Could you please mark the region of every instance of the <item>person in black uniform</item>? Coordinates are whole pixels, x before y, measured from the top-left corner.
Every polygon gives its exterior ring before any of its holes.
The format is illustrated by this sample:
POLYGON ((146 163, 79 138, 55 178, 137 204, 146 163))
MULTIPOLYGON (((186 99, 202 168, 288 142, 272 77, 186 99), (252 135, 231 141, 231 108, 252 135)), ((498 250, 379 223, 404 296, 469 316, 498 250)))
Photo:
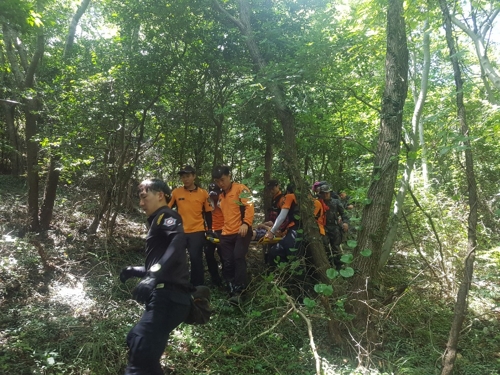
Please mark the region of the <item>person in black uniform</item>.
POLYGON ((170 189, 163 181, 156 179, 144 180, 139 186, 140 206, 148 217, 148 222, 150 226, 146 239, 146 255, 145 266, 130 266, 123 269, 120 274, 120 280, 124 282, 131 277, 141 277, 140 281, 133 291, 133 297, 137 302, 145 304, 145 311, 140 320, 131 330, 127 337, 127 344, 129 348, 129 357, 125 375, 164 375, 160 363, 160 359, 168 340, 170 332, 186 319, 190 311, 191 299, 190 292, 192 288, 189 282, 189 271, 186 252, 186 240, 180 215, 167 206, 170 194, 170 189))

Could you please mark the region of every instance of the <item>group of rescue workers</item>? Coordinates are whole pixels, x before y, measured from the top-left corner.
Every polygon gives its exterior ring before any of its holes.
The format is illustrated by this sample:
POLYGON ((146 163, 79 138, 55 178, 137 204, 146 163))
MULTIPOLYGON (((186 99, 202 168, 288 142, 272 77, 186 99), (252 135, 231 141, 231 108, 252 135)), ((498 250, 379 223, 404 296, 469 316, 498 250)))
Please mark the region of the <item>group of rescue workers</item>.
MULTIPOLYGON (((268 181, 266 187, 272 197, 271 207, 267 213, 265 222, 254 227, 254 208, 251 191, 244 185, 233 180, 229 166, 217 166, 212 171, 212 182, 206 190, 196 184, 196 170, 187 164, 179 170, 178 174, 183 185, 171 191, 163 180, 151 179, 143 181, 139 186, 140 205, 148 217, 149 229, 146 239, 146 260, 144 266, 130 266, 123 269, 119 278, 123 282, 132 277, 142 278, 132 293, 135 300, 146 305, 146 309, 141 319, 128 334, 129 360, 125 375, 164 374, 159 361, 171 331, 186 319, 189 313, 193 288, 205 284, 203 253, 205 257, 212 284, 221 288, 225 284, 229 293, 229 303, 239 304, 247 284, 247 268, 246 257, 251 240, 267 243, 266 262, 272 266, 287 260, 291 256, 299 256, 297 239, 301 234, 297 200, 293 185, 289 183, 284 194, 277 179, 268 181), (219 272, 216 250, 222 266, 222 279, 219 272), (189 256, 189 264, 186 254, 186 249, 189 256)), ((336 194, 328 183, 319 180, 313 186, 314 215, 322 238, 333 265, 340 269, 341 244, 348 227, 348 216, 345 210, 353 208, 345 193, 336 194)))

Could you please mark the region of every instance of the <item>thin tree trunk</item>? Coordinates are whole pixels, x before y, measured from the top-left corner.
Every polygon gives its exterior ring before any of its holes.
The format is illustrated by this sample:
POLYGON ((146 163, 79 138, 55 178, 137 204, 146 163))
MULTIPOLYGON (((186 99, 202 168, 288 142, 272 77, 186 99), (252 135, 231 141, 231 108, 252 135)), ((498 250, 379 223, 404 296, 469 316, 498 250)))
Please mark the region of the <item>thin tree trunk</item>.
MULTIPOLYGON (((273 158, 274 154, 273 149, 273 122, 269 119, 261 126, 264 128, 265 140, 265 146, 266 146, 264 158, 264 183, 266 184, 272 177, 273 169, 272 171, 273 158)), ((267 220, 269 211, 271 207, 271 203, 272 197, 268 189, 264 189, 264 211, 266 220, 267 220)), ((281 182, 281 187, 283 191, 284 189, 283 182, 281 182)))
POLYGON ((11 162, 11 171, 12 175, 16 176, 20 175, 22 171, 21 150, 19 143, 19 136, 15 124, 15 109, 17 102, 13 102, 3 101, 4 110, 9 142, 12 149, 8 154, 8 157, 11 162))
POLYGON ((25 126, 26 140, 27 176, 28 186, 28 225, 31 231, 37 232, 41 229, 38 216, 39 206, 38 200, 39 196, 39 183, 38 150, 39 146, 36 140, 37 128, 37 118, 38 102, 36 98, 28 98, 25 103, 25 114, 26 122, 25 126))
POLYGON ((486 75, 490 81, 496 88, 498 90, 500 90, 500 75, 491 63, 487 55, 484 38, 493 23, 496 16, 500 13, 500 9, 496 9, 489 18, 489 22, 485 22, 485 30, 478 30, 476 31, 472 30, 465 24, 452 15, 449 16, 451 22, 457 26, 469 36, 473 41, 478 59, 481 66, 484 70, 486 75))
POLYGON ((467 299, 473 274, 475 255, 475 251, 477 243, 476 231, 477 225, 477 187, 475 177, 469 130, 466 118, 466 112, 464 103, 463 84, 457 51, 454 42, 452 32, 452 22, 448 7, 446 0, 438 0, 443 14, 447 42, 453 67, 456 89, 457 112, 461 133, 464 137, 465 155, 465 172, 467 180, 469 212, 467 226, 468 237, 467 254, 465 261, 465 267, 461 284, 457 296, 454 312, 454 316, 450 331, 446 349, 443 358, 441 375, 451 375, 453 371, 460 334, 467 311, 467 299))
POLYGON ((44 199, 41 207, 40 218, 40 225, 42 230, 47 230, 49 229, 53 214, 53 209, 56 197, 58 183, 60 174, 59 161, 59 157, 56 155, 52 155, 50 161, 46 184, 45 187, 44 199))

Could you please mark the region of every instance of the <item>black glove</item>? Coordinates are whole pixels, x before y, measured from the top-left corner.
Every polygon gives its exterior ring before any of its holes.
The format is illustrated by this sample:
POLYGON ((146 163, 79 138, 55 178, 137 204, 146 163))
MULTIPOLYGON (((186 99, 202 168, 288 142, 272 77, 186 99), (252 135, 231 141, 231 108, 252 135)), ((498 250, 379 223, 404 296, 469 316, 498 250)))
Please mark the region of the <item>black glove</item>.
POLYGON ((133 299, 140 303, 145 303, 149 300, 150 296, 156 285, 156 278, 149 276, 145 276, 138 284, 133 291, 133 299))
POLYGON ((134 277, 138 277, 142 278, 146 274, 145 267, 141 266, 129 266, 121 270, 120 277, 120 281, 123 283, 130 278, 134 277))

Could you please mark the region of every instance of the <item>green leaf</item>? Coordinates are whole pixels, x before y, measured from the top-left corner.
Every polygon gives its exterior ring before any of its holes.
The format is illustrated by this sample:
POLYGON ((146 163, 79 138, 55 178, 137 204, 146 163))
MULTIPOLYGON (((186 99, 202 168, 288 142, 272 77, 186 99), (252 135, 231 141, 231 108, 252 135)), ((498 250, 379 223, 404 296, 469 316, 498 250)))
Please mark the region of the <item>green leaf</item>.
POLYGON ((305 231, 303 229, 299 229, 295 232, 299 233, 303 233, 305 231))
POLYGON ((354 274, 354 269, 350 267, 347 267, 347 268, 340 270, 341 277, 342 276, 346 278, 352 277, 354 274))
POLYGON ((352 254, 345 254, 341 256, 341 262, 348 264, 352 263, 354 258, 352 254))
POLYGON ((290 248, 289 251, 294 252, 298 250, 298 248, 290 248))
POLYGON ((366 198, 363 200, 363 204, 367 205, 371 204, 372 200, 373 199, 367 198, 366 198))
POLYGON ((357 241, 353 240, 348 240, 347 243, 348 247, 354 249, 357 245, 357 241))
POLYGON ((331 279, 335 279, 339 274, 339 273, 336 269, 332 268, 331 268, 326 271, 326 273, 327 277, 331 279))
POLYGON ((333 290, 332 286, 324 284, 317 284, 314 286, 314 290, 319 294, 322 294, 326 296, 329 296, 333 294, 333 290))
POLYGON ((315 301, 311 299, 306 297, 307 298, 304 298, 303 302, 306 307, 310 308, 314 308, 316 305, 316 301, 315 301))
POLYGON ((369 257, 372 253, 371 249, 364 249, 364 250, 360 252, 360 254, 366 257, 369 257))

